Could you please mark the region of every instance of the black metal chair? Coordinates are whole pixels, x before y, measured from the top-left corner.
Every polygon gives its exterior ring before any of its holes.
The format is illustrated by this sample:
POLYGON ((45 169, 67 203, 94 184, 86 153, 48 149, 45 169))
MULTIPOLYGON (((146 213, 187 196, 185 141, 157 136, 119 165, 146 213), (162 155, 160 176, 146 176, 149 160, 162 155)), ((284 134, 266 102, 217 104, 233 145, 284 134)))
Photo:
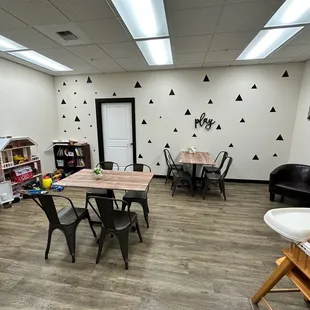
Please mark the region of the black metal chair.
MULTIPOLYGON (((129 205, 127 211, 123 210, 122 211, 113 209, 113 204, 115 199, 106 197, 98 196, 90 196, 86 199, 88 203, 101 221, 101 231, 100 236, 98 242, 98 251, 96 260, 96 264, 98 264, 100 260, 104 241, 107 235, 111 234, 115 235, 119 242, 126 270, 128 269, 128 244, 129 234, 132 226, 135 226, 141 243, 142 241, 142 237, 140 231, 138 220, 136 213, 129 211, 129 205), (97 208, 94 207, 90 200, 95 200, 97 208)), ((121 200, 119 200, 126 208, 127 203, 121 200)))
POLYGON ((226 167, 223 173, 222 174, 214 173, 206 173, 204 177, 203 185, 202 189, 204 189, 203 199, 205 199, 211 183, 217 183, 221 192, 223 195, 225 202, 226 200, 225 183, 225 179, 227 175, 231 165, 233 161, 233 158, 229 156, 228 156, 225 161, 226 167))
POLYGON ((45 254, 45 259, 48 259, 48 255, 50 247, 52 234, 55 229, 59 229, 65 236, 70 253, 72 257, 72 263, 76 262, 75 261, 75 253, 76 231, 78 224, 84 219, 88 219, 90 227, 95 238, 97 238, 96 234, 92 226, 89 214, 87 209, 83 208, 75 208, 72 202, 69 198, 63 196, 55 195, 37 195, 31 197, 34 201, 45 213, 49 221, 48 239, 45 254), (54 198, 58 198, 67 200, 70 206, 62 208, 58 213, 55 206, 54 198))
POLYGON ((220 152, 219 152, 215 160, 215 164, 216 163, 219 161, 219 165, 217 166, 204 166, 202 170, 201 177, 202 180, 204 178, 206 173, 212 173, 221 174, 221 169, 222 169, 226 159, 228 156, 228 152, 226 151, 222 151, 220 152))
POLYGON ((182 170, 177 169, 177 168, 174 162, 171 162, 172 168, 172 173, 173 179, 171 187, 172 191, 172 196, 174 196, 177 186, 185 183, 188 185, 191 191, 193 198, 194 196, 194 188, 193 179, 189 172, 182 170))
POLYGON ((179 171, 183 171, 183 165, 181 164, 175 164, 174 160, 173 159, 169 150, 168 149, 164 149, 163 151, 164 153, 165 159, 167 166, 167 173, 165 183, 166 184, 168 180, 171 175, 172 171, 176 168, 179 171))
MULTIPOLYGON (((114 170, 114 166, 118 172, 119 169, 119 165, 115 162, 109 161, 103 161, 105 162, 100 162, 95 166, 101 168, 104 170, 114 170)), ((90 196, 101 196, 105 197, 106 195, 106 190, 104 189, 99 189, 93 188, 95 189, 91 189, 86 192, 86 199, 90 196)), ((115 195, 113 189, 112 191, 112 198, 116 199, 115 198, 115 195)), ((117 208, 119 208, 117 204, 117 201, 115 201, 117 208)), ((86 201, 86 205, 87 205, 87 201, 86 201)))
MULTIPOLYGON (((148 187, 146 191, 127 191, 123 197, 123 201, 127 203, 130 209, 132 203, 137 203, 141 205, 143 209, 144 218, 146 222, 147 226, 148 229, 149 227, 149 222, 148 217, 149 209, 147 196, 149 188, 148 187)), ((139 172, 143 172, 145 169, 151 172, 151 168, 147 165, 137 163, 139 164, 131 164, 126 166, 124 170, 127 171, 132 168, 133 171, 139 172)), ((125 206, 123 203, 122 210, 124 210, 125 206)))

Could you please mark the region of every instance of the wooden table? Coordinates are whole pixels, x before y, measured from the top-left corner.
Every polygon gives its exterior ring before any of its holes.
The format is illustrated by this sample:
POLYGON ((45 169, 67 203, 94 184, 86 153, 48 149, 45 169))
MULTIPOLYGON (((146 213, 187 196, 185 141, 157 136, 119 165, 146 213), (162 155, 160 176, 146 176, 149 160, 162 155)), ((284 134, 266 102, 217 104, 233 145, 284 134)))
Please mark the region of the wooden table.
POLYGON ((200 165, 214 165, 215 163, 213 159, 208 152, 201 152, 191 153, 183 151, 181 151, 178 156, 177 159, 178 162, 184 164, 192 164, 193 168, 192 169, 192 173, 193 183, 195 186, 196 176, 196 168, 197 164, 200 165))
POLYGON ((63 179, 56 184, 67 187, 99 188, 103 189, 116 190, 124 190, 145 191, 149 185, 154 175, 153 173, 149 172, 142 172, 120 171, 104 170, 102 179, 95 179, 92 169, 83 169, 78 172, 71 175, 63 179))

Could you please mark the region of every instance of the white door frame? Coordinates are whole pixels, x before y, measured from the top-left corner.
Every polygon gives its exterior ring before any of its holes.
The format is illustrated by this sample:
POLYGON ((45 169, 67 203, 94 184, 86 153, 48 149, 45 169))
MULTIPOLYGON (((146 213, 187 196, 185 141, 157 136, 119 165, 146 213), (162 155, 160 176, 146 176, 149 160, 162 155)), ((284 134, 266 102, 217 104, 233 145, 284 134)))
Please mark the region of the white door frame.
POLYGON ((131 104, 132 128, 132 138, 133 146, 132 144, 133 159, 133 163, 136 163, 136 137, 135 114, 135 98, 103 98, 99 99, 95 99, 96 104, 96 108, 97 130, 98 141, 99 157, 99 161, 101 162, 105 161, 104 152, 104 142, 102 121, 102 104, 129 103, 131 104))

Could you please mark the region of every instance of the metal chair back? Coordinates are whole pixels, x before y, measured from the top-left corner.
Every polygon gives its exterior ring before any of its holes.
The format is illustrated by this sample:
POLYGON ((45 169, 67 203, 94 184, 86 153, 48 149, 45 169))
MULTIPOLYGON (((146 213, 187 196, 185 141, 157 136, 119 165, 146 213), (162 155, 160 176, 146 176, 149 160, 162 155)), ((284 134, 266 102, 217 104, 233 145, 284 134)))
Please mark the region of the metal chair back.
POLYGON ((137 163, 135 164, 130 164, 125 167, 124 171, 128 171, 131 167, 132 169, 132 171, 140 172, 144 172, 145 170, 149 170, 146 172, 151 172, 151 168, 148 165, 144 164, 137 163))
POLYGON ((114 166, 116 169, 117 170, 119 170, 119 166, 116 162, 110 161, 103 161, 105 162, 101 162, 96 165, 96 167, 99 167, 105 170, 114 170, 114 166))

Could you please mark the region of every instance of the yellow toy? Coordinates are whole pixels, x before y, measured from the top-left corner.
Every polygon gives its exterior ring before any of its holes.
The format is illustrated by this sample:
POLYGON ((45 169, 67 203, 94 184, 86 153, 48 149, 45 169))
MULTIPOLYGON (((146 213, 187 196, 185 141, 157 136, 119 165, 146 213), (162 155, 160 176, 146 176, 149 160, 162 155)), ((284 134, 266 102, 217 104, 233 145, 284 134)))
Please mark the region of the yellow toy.
POLYGON ((16 153, 13 157, 14 164, 19 164, 24 163, 25 160, 24 157, 17 154, 16 153))

